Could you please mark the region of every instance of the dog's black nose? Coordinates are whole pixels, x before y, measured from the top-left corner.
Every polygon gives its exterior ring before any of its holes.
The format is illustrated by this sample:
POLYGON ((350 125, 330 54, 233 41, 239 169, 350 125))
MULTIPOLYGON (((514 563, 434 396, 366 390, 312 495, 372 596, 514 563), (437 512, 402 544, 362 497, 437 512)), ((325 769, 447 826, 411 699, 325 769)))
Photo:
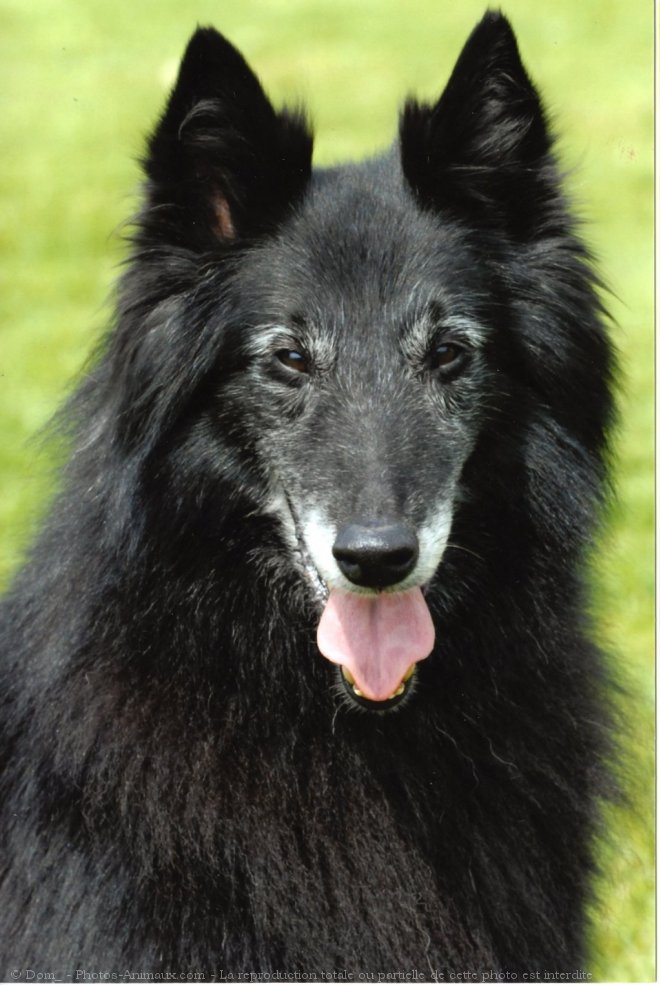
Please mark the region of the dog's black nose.
POLYGON ((418 541, 414 531, 403 523, 380 521, 376 523, 352 523, 339 532, 333 547, 333 554, 342 572, 349 580, 358 585, 375 588, 383 588, 400 582, 414 569, 419 553, 418 541))

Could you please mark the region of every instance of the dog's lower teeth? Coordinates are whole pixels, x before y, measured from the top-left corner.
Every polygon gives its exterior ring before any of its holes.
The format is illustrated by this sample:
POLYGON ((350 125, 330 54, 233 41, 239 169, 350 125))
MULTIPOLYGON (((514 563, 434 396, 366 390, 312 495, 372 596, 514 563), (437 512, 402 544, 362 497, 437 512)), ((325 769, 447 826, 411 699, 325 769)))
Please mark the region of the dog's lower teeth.
MULTIPOLYGON (((383 700, 390 701, 403 695, 407 687, 407 683, 411 678, 415 670, 415 665, 412 665, 406 673, 400 684, 394 692, 383 700)), ((359 698, 365 698, 364 693, 359 689, 351 672, 343 664, 340 669, 345 680, 352 689, 353 693, 359 698)), ((375 701, 372 703, 376 704, 379 702, 375 701)))

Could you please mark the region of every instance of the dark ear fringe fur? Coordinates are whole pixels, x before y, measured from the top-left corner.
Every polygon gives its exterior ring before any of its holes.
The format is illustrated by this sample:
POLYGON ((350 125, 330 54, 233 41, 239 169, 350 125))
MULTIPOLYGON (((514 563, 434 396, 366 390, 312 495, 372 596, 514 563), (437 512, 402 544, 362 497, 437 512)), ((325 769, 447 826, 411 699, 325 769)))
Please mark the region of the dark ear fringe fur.
POLYGON ((520 60, 515 37, 505 17, 488 12, 466 43, 443 94, 434 107, 409 100, 404 107, 400 124, 401 159, 404 175, 422 204, 506 230, 518 238, 532 237, 543 212, 539 205, 547 204, 546 216, 560 219, 561 213, 555 210, 557 176, 550 153, 552 141, 541 102, 520 60))
POLYGON ((188 45, 176 84, 162 118, 150 140, 144 166, 148 178, 147 206, 139 222, 138 244, 145 245, 167 242, 196 250, 217 249, 218 241, 252 237, 272 230, 302 194, 310 177, 313 137, 302 110, 274 110, 257 79, 238 51, 217 32, 209 28, 198 30, 188 45))

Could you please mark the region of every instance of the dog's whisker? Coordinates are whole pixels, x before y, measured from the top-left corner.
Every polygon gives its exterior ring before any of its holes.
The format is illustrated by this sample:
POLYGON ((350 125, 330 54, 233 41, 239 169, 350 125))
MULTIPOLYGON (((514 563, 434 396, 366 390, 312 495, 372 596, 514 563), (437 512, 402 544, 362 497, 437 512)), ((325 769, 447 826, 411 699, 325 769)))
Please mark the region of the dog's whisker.
POLYGON ((484 557, 470 548, 468 548, 463 545, 450 541, 448 541, 446 546, 448 550, 449 549, 458 550, 471 555, 481 561, 485 561, 484 557))

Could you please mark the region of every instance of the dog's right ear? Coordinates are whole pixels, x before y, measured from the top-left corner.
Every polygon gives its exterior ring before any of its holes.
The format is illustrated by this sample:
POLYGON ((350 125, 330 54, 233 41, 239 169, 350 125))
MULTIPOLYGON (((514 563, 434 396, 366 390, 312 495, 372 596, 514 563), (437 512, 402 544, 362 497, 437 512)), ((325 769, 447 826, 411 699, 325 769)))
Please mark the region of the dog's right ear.
POLYGON ((440 210, 479 225, 504 228, 517 237, 534 237, 540 230, 554 228, 564 219, 557 191, 557 179, 551 152, 552 140, 541 101, 521 61, 513 30, 504 15, 488 11, 466 42, 443 94, 434 106, 409 100, 402 113, 400 129, 402 171, 422 206, 440 210))
POLYGON ((157 128, 150 139, 144 168, 148 177, 147 206, 140 219, 138 237, 145 245, 164 243, 201 251, 259 235, 273 229, 303 192, 311 172, 312 136, 301 111, 274 111, 259 82, 239 52, 214 29, 198 29, 189 42, 181 64, 178 78, 157 128))

